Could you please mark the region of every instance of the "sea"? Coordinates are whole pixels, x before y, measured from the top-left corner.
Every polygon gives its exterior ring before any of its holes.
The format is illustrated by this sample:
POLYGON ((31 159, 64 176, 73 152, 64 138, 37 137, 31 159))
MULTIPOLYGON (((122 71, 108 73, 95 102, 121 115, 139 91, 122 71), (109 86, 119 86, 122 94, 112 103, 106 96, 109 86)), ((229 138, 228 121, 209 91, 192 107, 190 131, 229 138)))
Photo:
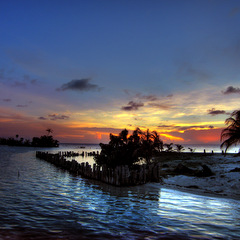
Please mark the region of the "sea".
MULTIPOLYGON (((79 239, 145 239, 149 240, 158 239, 232 239, 240 239, 240 201, 226 198, 212 197, 193 194, 165 188, 159 183, 151 183, 139 186, 129 187, 116 187, 96 181, 83 178, 79 176, 75 176, 44 161, 36 158, 35 154, 37 150, 52 152, 66 151, 83 152, 101 151, 99 145, 89 144, 60 144, 60 148, 36 148, 0 146, 0 240, 51 239, 55 240, 64 239, 72 240, 79 239)), ((213 152, 221 152, 219 146, 190 145, 184 148, 194 147, 195 152, 213 152)), ((93 163, 93 158, 84 153, 84 157, 77 157, 77 161, 93 163)), ((238 152, 238 148, 231 151, 238 152)))

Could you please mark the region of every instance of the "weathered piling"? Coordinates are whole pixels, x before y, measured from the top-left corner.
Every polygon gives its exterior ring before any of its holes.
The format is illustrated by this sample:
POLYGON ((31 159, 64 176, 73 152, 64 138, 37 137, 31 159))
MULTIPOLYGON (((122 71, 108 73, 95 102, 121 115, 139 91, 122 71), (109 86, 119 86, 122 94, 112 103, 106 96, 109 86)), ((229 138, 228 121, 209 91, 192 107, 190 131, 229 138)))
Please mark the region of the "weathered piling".
POLYGON ((150 182, 161 182, 160 168, 160 164, 142 165, 136 165, 130 169, 127 165, 122 166, 118 166, 114 169, 110 168, 105 165, 101 167, 93 163, 93 168, 88 162, 84 163, 79 163, 75 160, 70 161, 65 159, 65 153, 57 153, 55 154, 46 152, 36 151, 36 157, 40 159, 44 160, 56 166, 68 171, 73 174, 80 175, 83 177, 98 180, 112 185, 119 186, 124 186, 139 185, 144 184, 150 182))

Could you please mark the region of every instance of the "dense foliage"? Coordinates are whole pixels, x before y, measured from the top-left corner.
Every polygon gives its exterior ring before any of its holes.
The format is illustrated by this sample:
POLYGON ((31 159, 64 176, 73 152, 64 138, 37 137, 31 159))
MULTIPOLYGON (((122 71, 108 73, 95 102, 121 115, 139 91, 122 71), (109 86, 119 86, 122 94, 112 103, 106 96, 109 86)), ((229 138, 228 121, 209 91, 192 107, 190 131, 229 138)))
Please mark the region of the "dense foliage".
POLYGON ((20 140, 18 135, 16 135, 16 138, 11 137, 7 138, 0 138, 0 143, 1 145, 18 146, 37 147, 58 147, 59 145, 59 144, 58 140, 53 139, 53 136, 49 135, 52 131, 51 129, 47 129, 48 134, 40 137, 33 137, 31 142, 29 139, 20 138, 20 140))
POLYGON ((153 154, 159 152, 163 150, 163 143, 160 137, 156 131, 150 132, 148 129, 145 133, 138 128, 131 134, 133 135, 128 136, 128 130, 126 129, 122 130, 117 136, 110 134, 110 142, 107 144, 100 143, 101 149, 101 153, 94 158, 96 163, 101 166, 105 164, 106 165, 113 168, 119 165, 128 165, 130 166, 139 161, 139 158, 143 158, 148 165, 151 161, 153 154))
POLYGON ((240 110, 237 110, 233 112, 230 117, 225 120, 226 125, 228 125, 227 128, 224 129, 221 134, 221 142, 222 140, 221 148, 225 147, 225 153, 228 149, 228 148, 232 146, 240 143, 240 110))

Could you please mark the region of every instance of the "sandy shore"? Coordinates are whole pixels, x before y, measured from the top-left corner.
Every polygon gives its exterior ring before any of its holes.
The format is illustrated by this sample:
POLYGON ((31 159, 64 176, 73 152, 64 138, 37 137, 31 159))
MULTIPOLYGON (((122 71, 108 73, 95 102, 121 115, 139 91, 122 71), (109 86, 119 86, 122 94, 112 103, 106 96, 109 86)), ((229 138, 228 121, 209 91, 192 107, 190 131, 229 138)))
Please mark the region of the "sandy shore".
POLYGON ((234 154, 228 154, 224 156, 218 153, 214 154, 186 153, 175 153, 171 154, 164 154, 156 159, 162 163, 163 187, 175 189, 194 193, 221 197, 225 197, 240 200, 240 156, 234 157, 234 154), (203 177, 195 176, 203 169, 202 166, 204 165, 209 167, 213 174, 211 176, 203 177), (175 169, 179 169, 179 166, 186 169, 190 169, 191 171, 185 171, 180 172, 175 169))

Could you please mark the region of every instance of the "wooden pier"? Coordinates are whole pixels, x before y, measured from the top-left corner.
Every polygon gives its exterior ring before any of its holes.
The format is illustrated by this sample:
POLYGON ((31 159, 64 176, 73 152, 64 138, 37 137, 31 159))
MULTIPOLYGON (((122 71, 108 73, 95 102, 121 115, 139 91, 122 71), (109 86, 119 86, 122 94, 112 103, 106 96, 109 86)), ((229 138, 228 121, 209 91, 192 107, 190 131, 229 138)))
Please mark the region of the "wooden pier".
POLYGON ((142 165, 134 165, 131 169, 128 165, 122 166, 118 166, 114 169, 110 168, 106 166, 99 166, 94 163, 92 167, 88 162, 84 163, 79 163, 75 160, 66 160, 65 155, 60 152, 55 154, 46 152, 36 151, 36 157, 40 159, 44 160, 56 166, 68 171, 73 174, 79 175, 86 178, 98 180, 102 182, 117 186, 128 186, 139 185, 144 184, 150 182, 161 182, 160 168, 160 164, 142 165))

